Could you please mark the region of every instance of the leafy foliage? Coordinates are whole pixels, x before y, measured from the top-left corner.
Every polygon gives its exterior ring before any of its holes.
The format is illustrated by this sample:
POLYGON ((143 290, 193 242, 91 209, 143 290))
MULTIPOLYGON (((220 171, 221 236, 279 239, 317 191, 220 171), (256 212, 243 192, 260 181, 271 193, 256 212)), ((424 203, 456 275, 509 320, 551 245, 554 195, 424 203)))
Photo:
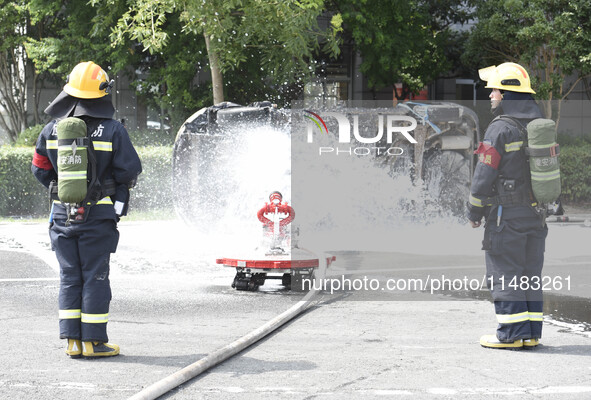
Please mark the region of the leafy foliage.
POLYGON ((182 26, 178 13, 169 15, 163 26, 170 34, 166 46, 162 48, 160 52, 153 54, 141 52, 141 46, 136 45, 137 50, 134 54, 134 62, 137 72, 132 83, 138 93, 150 107, 158 111, 160 115, 168 119, 167 123, 178 128, 190 114, 212 102, 210 83, 198 85, 196 78, 198 74, 202 73, 207 64, 207 55, 203 38, 188 32, 181 34, 182 26))
POLYGON ((97 4, 96 9, 92 9, 86 2, 65 2, 58 0, 29 0, 28 6, 33 32, 29 35, 26 46, 28 56, 34 63, 37 73, 46 73, 49 78, 63 84, 67 75, 75 65, 82 61, 92 60, 107 70, 113 68, 118 71, 123 69, 132 61, 128 46, 129 42, 122 43, 120 47, 115 49, 110 46, 109 38, 111 25, 123 11, 126 1, 113 1, 108 4, 97 4))
POLYGON ((183 24, 182 30, 186 34, 202 35, 209 40, 209 55, 210 67, 217 68, 223 73, 239 69, 245 63, 258 66, 274 85, 288 84, 297 81, 311 72, 309 65, 324 42, 326 51, 337 52, 336 36, 340 29, 338 17, 328 30, 321 30, 318 26, 318 17, 323 10, 323 0, 294 0, 284 1, 236 0, 189 1, 180 3, 170 0, 147 1, 143 0, 129 2, 129 9, 121 18, 111 37, 116 45, 127 37, 142 43, 144 51, 155 54, 170 46, 171 34, 167 27, 167 20, 180 11, 180 20, 183 24), (212 65, 215 59, 216 65, 212 65))
POLYGON ((572 135, 574 134, 568 133, 563 134, 559 133, 557 141, 561 146, 579 146, 587 144, 591 144, 591 135, 577 136, 572 135))
POLYGON ((52 81, 62 84, 74 65, 81 61, 92 60, 99 64, 113 76, 118 73, 128 75, 138 94, 147 105, 159 111, 170 123, 177 126, 196 109, 208 102, 207 91, 195 84, 195 76, 205 62, 203 39, 197 40, 194 35, 182 34, 178 13, 167 19, 165 27, 171 33, 168 47, 161 52, 150 55, 142 52, 142 46, 130 39, 122 38, 115 47, 111 45, 111 34, 115 26, 128 9, 125 0, 97 0, 92 2, 92 6, 84 2, 69 2, 62 6, 62 1, 51 1, 31 0, 29 8, 39 36, 30 37, 27 42, 27 48, 30 60, 34 62, 37 73, 52 81))
POLYGON ((366 78, 370 87, 390 87, 397 83, 402 83, 404 89, 401 98, 406 97, 411 92, 418 92, 437 77, 450 69, 451 63, 444 53, 450 42, 451 33, 449 27, 452 22, 465 22, 470 16, 462 1, 421 1, 417 0, 392 2, 387 0, 336 0, 337 10, 341 13, 345 29, 363 58, 360 68, 366 78))
POLYGON ((25 56, 23 45, 26 37, 27 23, 26 2, 22 0, 18 1, 12 1, 0 0, 0 44, 0 111, 0 127, 8 133, 8 137, 11 142, 15 141, 19 132, 27 127, 26 103, 25 56))
MULTIPOLYGON (((436 78, 458 69, 457 60, 462 52, 467 33, 450 31, 451 24, 465 22, 475 10, 478 21, 470 36, 463 60, 473 73, 480 67, 507 61, 518 61, 529 65, 540 98, 567 97, 570 87, 564 85, 564 77, 576 71, 584 81, 591 73, 591 6, 588 0, 410 0, 405 2, 384 0, 270 0, 186 0, 92 0, 85 2, 50 0, 0 1, 0 60, 7 60, 5 71, 17 65, 9 52, 25 45, 27 63, 34 67, 33 90, 37 91, 46 82, 63 84, 67 74, 77 62, 93 59, 111 74, 128 74, 141 101, 157 111, 175 128, 189 115, 201 107, 212 103, 212 86, 203 76, 211 66, 205 43, 206 35, 224 76, 224 88, 229 100, 244 104, 254 100, 269 100, 284 105, 301 94, 302 85, 308 77, 320 71, 316 63, 338 53, 341 38, 352 44, 363 57, 361 69, 372 87, 381 89, 402 81, 404 90, 401 97, 421 89, 436 78)), ((31 122, 31 115, 22 107, 6 114, 16 118, 13 138, 31 122)), ((17 99, 25 91, 17 83, 0 99, 17 99)), ((9 78, 3 76, 0 82, 4 84, 9 78)), ((35 123, 42 122, 36 114, 35 123)))
MULTIPOLYGON (((50 204, 47 190, 39 183, 31 172, 31 163, 33 156, 34 147, 0 146, 0 216, 44 216, 49 214, 50 204)), ((130 210, 142 210, 169 209, 172 203, 171 176, 172 170, 172 146, 141 146, 136 148, 140 157, 144 171, 140 176, 138 184, 131 192, 130 210)))
POLYGON ((586 0, 575 0, 571 1, 561 0, 478 0, 476 4, 478 21, 469 38, 468 50, 464 57, 465 62, 479 68, 508 61, 521 63, 529 67, 530 73, 538 98, 551 100, 555 99, 560 100, 567 96, 573 86, 565 87, 565 78, 573 73, 578 73, 581 80, 591 73, 591 3, 586 0))
POLYGON ((46 215, 49 211, 49 200, 47 191, 37 180, 31 172, 31 163, 33 156, 33 147, 25 147, 0 146, 0 215, 5 216, 15 215, 24 216, 37 216, 46 215))
POLYGON ((45 125, 39 124, 28 128, 22 132, 20 134, 15 144, 18 146, 35 146, 38 138, 44 126, 45 125))
POLYGON ((172 195, 172 146, 148 146, 135 148, 142 162, 143 173, 139 176, 137 186, 130 192, 130 211, 137 210, 171 209, 173 204, 172 195))
MULTIPOLYGON (((49 212, 49 204, 46 190, 33 176, 30 169, 33 152, 33 147, 0 146, 0 215, 5 216, 23 215, 30 216, 43 216, 49 212)), ((168 209, 172 203, 171 178, 172 146, 152 146, 153 140, 152 135, 159 135, 158 131, 145 135, 140 132, 131 132, 131 136, 140 157, 144 170, 136 187, 132 190, 131 209, 144 211, 162 209, 168 209)), ((568 202, 591 202, 591 144, 588 139, 581 138, 566 140, 561 137, 561 152, 560 157, 563 193, 562 198, 568 202)))
POLYGON ((111 48, 109 41, 110 28, 109 23, 121 12, 120 8, 126 4, 123 0, 106 7, 99 7, 95 10, 85 2, 64 2, 56 0, 28 0, 26 4, 26 16, 28 21, 27 36, 24 44, 27 54, 27 65, 33 73, 28 79, 33 85, 29 96, 35 100, 33 115, 36 124, 43 123, 42 117, 39 113, 40 90, 48 84, 60 87, 65 83, 68 74, 77 63, 91 60, 102 66, 112 78, 118 73, 134 63, 133 52, 129 51, 129 42, 116 49, 111 48))
POLYGON ((591 144, 580 139, 576 144, 565 146, 561 145, 560 162, 562 181, 562 196, 566 201, 581 202, 587 202, 591 201, 591 144))
POLYGON ((130 130, 128 133, 131 140, 134 146, 144 147, 157 146, 172 146, 174 142, 176 132, 156 129, 147 129, 145 130, 130 130))

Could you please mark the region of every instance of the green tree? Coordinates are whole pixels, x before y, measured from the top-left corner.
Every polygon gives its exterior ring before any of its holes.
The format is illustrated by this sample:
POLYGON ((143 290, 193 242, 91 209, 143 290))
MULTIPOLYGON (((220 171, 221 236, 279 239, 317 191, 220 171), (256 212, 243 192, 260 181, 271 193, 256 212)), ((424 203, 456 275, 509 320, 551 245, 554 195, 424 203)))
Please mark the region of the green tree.
POLYGON ((35 67, 36 75, 60 85, 74 66, 81 61, 92 60, 105 68, 113 78, 116 74, 129 76, 132 85, 135 89, 141 103, 156 109, 170 124, 178 126, 197 107, 203 105, 197 100, 207 98, 207 93, 200 93, 193 81, 200 65, 204 63, 205 49, 203 43, 189 33, 180 34, 182 27, 179 21, 179 13, 171 15, 164 28, 170 32, 170 47, 154 54, 143 53, 141 45, 130 39, 121 40, 116 47, 111 45, 110 36, 122 15, 128 10, 125 0, 115 0, 95 1, 93 6, 83 2, 70 2, 39 0, 29 0, 28 7, 34 29, 26 40, 26 46, 29 60, 35 67))
MULTIPOLYGON (((528 68, 539 100, 564 100, 581 80, 585 80, 591 73, 591 3, 587 0, 477 0, 477 13, 478 21, 470 35, 465 61, 473 65, 475 69, 508 61, 520 63, 528 68), (576 74, 576 81, 570 84, 566 82, 566 77, 576 74)), ((552 118, 551 102, 546 102, 546 114, 552 118)), ((557 118, 561 114, 558 108, 557 118)))
POLYGON ((346 36, 351 39, 362 57, 361 71, 367 79, 370 87, 377 88, 391 87, 398 83, 402 83, 403 89, 399 99, 404 99, 411 93, 415 93, 453 66, 444 51, 450 45, 450 24, 465 22, 470 16, 464 1, 454 0, 437 1, 433 0, 392 1, 386 0, 335 0, 336 9, 342 16, 346 36))
POLYGON ((290 83, 299 77, 310 73, 309 65, 323 43, 324 50, 333 54, 338 53, 336 36, 340 29, 338 17, 327 31, 319 29, 317 19, 323 10, 324 0, 292 0, 274 1, 252 0, 211 0, 206 2, 191 0, 182 3, 174 0, 160 0, 154 1, 134 0, 129 2, 129 9, 121 18, 111 37, 116 44, 128 37, 141 43, 146 51, 152 54, 159 52, 168 44, 171 35, 164 28, 170 15, 179 11, 183 25, 183 31, 203 36, 207 51, 212 81, 214 103, 223 102, 223 73, 234 70, 247 61, 254 51, 257 55, 260 67, 277 82, 290 83))
POLYGON ((142 45, 134 42, 129 48, 133 53, 133 57, 130 62, 135 72, 133 77, 132 84, 137 94, 146 105, 157 111, 161 119, 174 128, 180 126, 186 118, 197 110, 211 103, 211 84, 198 84, 196 77, 207 66, 207 55, 203 38, 188 32, 180 34, 183 25, 178 12, 169 15, 163 29, 170 34, 167 46, 163 47, 161 51, 150 54, 142 51, 142 45))
POLYGON ((94 15, 92 8, 83 2, 66 2, 55 0, 28 0, 27 5, 33 31, 29 32, 26 44, 27 53, 38 73, 45 73, 47 77, 61 83, 74 66, 79 62, 90 59, 99 64, 107 64, 112 49, 104 42, 109 33, 108 26, 104 22, 104 15, 94 15))
POLYGON ((27 57, 23 45, 25 41, 28 23, 26 7, 26 1, 9 1, 1 0, 0 5, 0 35, 2 39, 0 43, 0 127, 7 132, 9 141, 14 143, 21 131, 27 128, 26 89, 26 67, 27 57))
MULTIPOLYGON (((59 86, 63 85, 67 75, 76 64, 82 61, 92 60, 107 70, 110 75, 114 72, 111 67, 122 68, 129 64, 130 57, 126 48, 112 49, 109 42, 110 28, 109 23, 122 12, 115 5, 109 8, 94 10, 84 2, 65 2, 58 0, 28 0, 24 9, 26 13, 22 20, 27 22, 27 31, 23 43, 26 50, 27 60, 27 71, 32 71, 32 76, 28 78, 32 85, 32 91, 27 95, 34 99, 33 115, 36 125, 42 122, 39 112, 40 90, 48 83, 59 86)), ((124 1, 118 7, 124 6, 124 1)))

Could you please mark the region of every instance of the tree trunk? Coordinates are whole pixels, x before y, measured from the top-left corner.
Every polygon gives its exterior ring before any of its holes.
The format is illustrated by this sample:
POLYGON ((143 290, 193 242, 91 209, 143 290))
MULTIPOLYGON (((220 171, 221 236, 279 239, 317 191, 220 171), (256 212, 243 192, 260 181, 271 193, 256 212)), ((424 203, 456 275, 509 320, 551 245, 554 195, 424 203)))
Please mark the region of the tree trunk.
POLYGON ((23 67, 24 63, 22 50, 16 49, 12 49, 4 52, 0 52, 0 106, 4 111, 7 117, 0 115, 0 126, 7 132, 10 142, 15 142, 20 132, 27 128, 27 124, 26 99, 25 95, 26 91, 26 82, 24 75, 23 67))
POLYGON ((33 67, 32 71, 33 79, 33 86, 32 90, 33 94, 34 120, 36 125, 41 123, 41 119, 39 114, 40 94, 41 88, 39 84, 39 75, 35 71, 33 67))
POLYGON ((208 34, 204 33, 206 48, 208 53, 209 61, 211 72, 212 83, 213 89, 213 103, 216 104, 220 103, 224 101, 223 86, 223 76, 221 71, 219 67, 219 63, 216 51, 215 50, 215 46, 212 46, 210 42, 210 38, 208 34))

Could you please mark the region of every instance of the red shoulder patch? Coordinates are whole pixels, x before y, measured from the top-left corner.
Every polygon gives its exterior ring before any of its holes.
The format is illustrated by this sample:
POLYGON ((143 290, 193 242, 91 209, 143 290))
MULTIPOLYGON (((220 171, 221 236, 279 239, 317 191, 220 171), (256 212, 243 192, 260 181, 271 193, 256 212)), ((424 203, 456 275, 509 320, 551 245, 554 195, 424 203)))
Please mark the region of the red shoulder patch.
POLYGON ((501 158, 501 157, 496 148, 489 144, 481 142, 478 147, 474 154, 478 154, 480 162, 484 164, 488 165, 497 171, 501 158))

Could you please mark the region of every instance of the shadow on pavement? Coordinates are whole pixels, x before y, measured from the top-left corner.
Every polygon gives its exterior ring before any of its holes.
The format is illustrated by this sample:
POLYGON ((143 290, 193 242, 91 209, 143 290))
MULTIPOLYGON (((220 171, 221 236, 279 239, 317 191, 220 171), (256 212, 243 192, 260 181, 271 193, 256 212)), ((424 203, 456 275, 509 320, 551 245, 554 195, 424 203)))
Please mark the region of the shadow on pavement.
POLYGON ((537 348, 530 350, 533 352, 538 352, 546 354, 574 355, 587 356, 591 356, 591 345, 576 345, 554 346, 548 346, 541 344, 537 348))
POLYGON ((88 361, 107 361, 120 363, 137 364, 142 364, 150 366, 160 365, 161 366, 178 366, 180 369, 199 360, 208 354, 193 354, 173 356, 137 356, 133 355, 127 356, 124 353, 116 357, 101 359, 92 359, 88 361))

